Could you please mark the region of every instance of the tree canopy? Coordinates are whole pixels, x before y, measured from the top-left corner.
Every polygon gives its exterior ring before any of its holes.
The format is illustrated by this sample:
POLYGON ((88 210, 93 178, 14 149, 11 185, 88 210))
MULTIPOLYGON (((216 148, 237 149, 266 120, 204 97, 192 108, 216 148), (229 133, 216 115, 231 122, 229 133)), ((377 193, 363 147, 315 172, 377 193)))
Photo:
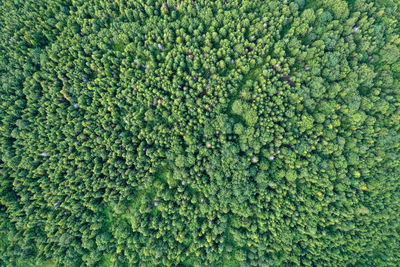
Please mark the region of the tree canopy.
POLYGON ((320 0, 221 1, 133 0, 4 0, 0 8, 0 266, 141 266, 400 266, 400 3, 396 0, 320 0))

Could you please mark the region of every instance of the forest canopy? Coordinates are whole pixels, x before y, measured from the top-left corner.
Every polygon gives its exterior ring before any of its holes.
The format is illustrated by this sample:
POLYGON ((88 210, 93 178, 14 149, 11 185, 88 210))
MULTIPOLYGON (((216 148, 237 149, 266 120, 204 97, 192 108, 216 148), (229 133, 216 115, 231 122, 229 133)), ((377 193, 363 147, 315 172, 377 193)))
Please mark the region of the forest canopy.
POLYGON ((398 0, 294 0, 211 1, 141 0, 4 0, 0 6, 0 266, 381 266, 400 266, 400 4, 398 0))

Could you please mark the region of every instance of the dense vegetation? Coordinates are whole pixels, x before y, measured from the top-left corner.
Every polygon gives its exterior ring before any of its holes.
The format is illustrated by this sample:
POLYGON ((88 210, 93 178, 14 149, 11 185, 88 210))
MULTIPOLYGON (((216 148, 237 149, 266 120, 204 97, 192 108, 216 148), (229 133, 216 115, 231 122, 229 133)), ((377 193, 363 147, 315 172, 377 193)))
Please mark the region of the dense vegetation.
POLYGON ((396 0, 243 1, 79 0, 3 0, 0 9, 0 266, 11 266, 188 266, 400 266, 400 254, 400 3, 396 0))

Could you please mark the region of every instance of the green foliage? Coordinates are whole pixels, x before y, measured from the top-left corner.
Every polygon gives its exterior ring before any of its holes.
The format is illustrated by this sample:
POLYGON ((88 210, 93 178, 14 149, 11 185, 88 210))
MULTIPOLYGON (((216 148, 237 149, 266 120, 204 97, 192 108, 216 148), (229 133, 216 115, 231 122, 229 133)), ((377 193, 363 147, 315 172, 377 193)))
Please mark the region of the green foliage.
POLYGON ((400 216, 400 6, 398 0, 224 1, 129 0, 113 1, 6 0, 0 7, 0 266, 368 266, 400 266, 400 216))
POLYGON ((239 115, 243 114, 243 104, 241 100, 235 100, 232 105, 232 112, 235 114, 239 115))

